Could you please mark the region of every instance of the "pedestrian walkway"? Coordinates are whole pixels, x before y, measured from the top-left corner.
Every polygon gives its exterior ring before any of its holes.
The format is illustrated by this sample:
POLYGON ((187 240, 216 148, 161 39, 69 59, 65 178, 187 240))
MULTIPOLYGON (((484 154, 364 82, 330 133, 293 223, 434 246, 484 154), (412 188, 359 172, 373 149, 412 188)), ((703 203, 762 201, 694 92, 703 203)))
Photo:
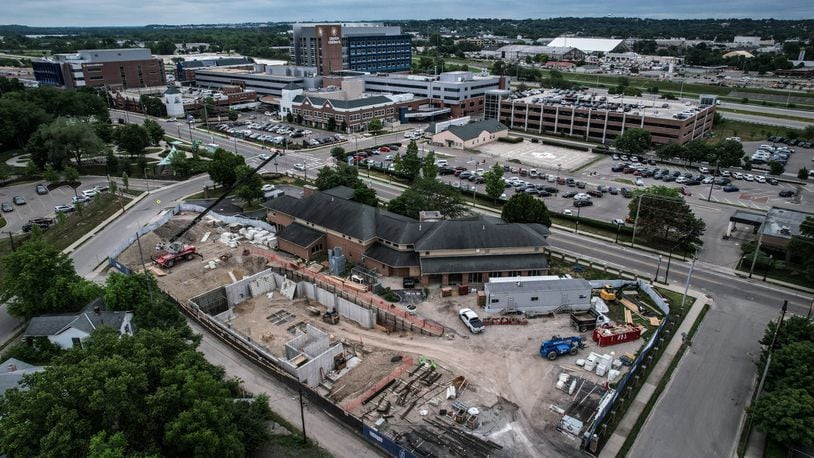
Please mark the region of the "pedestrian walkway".
MULTIPOLYGON (((634 400, 628 408, 613 434, 603 448, 600 454, 600 458, 611 458, 617 455, 636 422, 643 413, 645 407, 654 393, 657 385, 661 381, 672 361, 677 354, 682 344, 681 334, 689 332, 695 321, 703 308, 710 300, 706 295, 699 291, 689 290, 688 295, 696 297, 695 302, 682 323, 674 334, 667 347, 645 382, 640 389, 634 400)), ((676 286, 669 286, 665 289, 683 293, 683 288, 676 286)), ((678 303, 670 305, 677 307, 678 303)))

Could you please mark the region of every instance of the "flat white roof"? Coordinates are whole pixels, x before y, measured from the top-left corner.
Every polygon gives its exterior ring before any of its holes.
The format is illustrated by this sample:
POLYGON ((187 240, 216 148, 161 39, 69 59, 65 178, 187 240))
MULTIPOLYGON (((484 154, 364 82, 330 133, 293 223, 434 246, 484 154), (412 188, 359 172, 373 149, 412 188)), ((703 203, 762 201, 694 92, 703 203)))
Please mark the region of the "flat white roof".
POLYGON ((621 44, 625 40, 621 39, 589 38, 570 37, 559 36, 547 45, 550 47, 572 47, 588 53, 593 52, 602 52, 606 53, 611 51, 621 44))

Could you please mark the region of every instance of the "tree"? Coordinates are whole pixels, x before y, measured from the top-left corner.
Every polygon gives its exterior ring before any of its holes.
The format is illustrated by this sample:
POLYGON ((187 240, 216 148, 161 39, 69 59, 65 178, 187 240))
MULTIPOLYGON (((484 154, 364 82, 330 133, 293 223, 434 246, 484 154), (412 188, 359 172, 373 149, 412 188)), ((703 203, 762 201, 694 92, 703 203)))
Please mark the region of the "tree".
POLYGON ((290 112, 286 114, 286 122, 291 123, 294 121, 294 117, 292 113, 290 112))
POLYGON ((334 158, 339 162, 345 162, 347 156, 344 148, 338 146, 334 147, 330 150, 330 155, 334 158))
POLYGON ((435 154, 432 150, 423 158, 421 169, 422 176, 426 178, 436 178, 438 174, 438 167, 436 163, 435 154))
POLYGON ((104 145, 97 135, 94 127, 89 123, 72 119, 61 118, 51 123, 41 126, 30 139, 25 150, 31 154, 32 161, 42 168, 48 162, 59 171, 72 159, 81 168, 82 158, 95 157, 101 155, 105 149, 104 145))
POLYGON ((191 162, 187 159, 184 151, 177 150, 175 154, 170 158, 169 164, 173 171, 178 175, 184 177, 188 176, 192 171, 193 166, 191 162))
POLYGON ((417 178, 421 170, 421 161, 418 155, 418 147, 415 140, 411 140, 403 157, 396 162, 394 160, 394 168, 396 173, 405 177, 411 182, 417 178))
POLYGON ((800 136, 801 137, 808 140, 814 140, 814 125, 808 125, 801 131, 800 136))
POLYGON ((186 329, 186 321, 177 308, 160 289, 155 279, 152 275, 144 273, 125 275, 114 272, 107 277, 104 292, 105 305, 109 310, 120 311, 132 311, 134 315, 134 323, 138 329, 147 329, 151 328, 164 329, 174 328, 181 330, 186 329))
POLYGON ((71 183, 78 183, 80 175, 79 172, 76 168, 70 166, 66 166, 63 172, 63 177, 66 182, 71 183))
POLYGON ((108 150, 106 157, 106 171, 108 175, 117 175, 119 168, 119 162, 118 157, 114 154, 112 150, 108 150))
POLYGON ((697 140, 692 140, 685 145, 685 154, 684 158, 688 163, 690 165, 695 162, 705 161, 712 155, 712 149, 703 139, 695 139, 697 140))
POLYGON ((347 122, 344 119, 341 124, 340 129, 343 132, 347 132, 348 128, 347 122))
POLYGON ((114 141, 118 148, 128 153, 131 157, 139 155, 143 153, 145 148, 148 146, 150 137, 147 130, 144 127, 137 124, 126 124, 116 128, 114 132, 114 141))
POLYGON ((2 97, 0 100, 0 144, 7 145, 14 145, 21 148, 25 146, 31 136, 37 131, 39 127, 50 122, 52 118, 43 108, 32 102, 9 97, 2 97))
POLYGON ((625 132, 616 139, 615 144, 616 148, 620 151, 629 154, 642 154, 650 149, 651 139, 650 132, 644 129, 636 128, 630 128, 625 130, 625 132))
POLYGON ((111 143, 113 140, 113 135, 114 129, 112 124, 105 122, 97 122, 93 123, 93 127, 96 133, 96 134, 103 143, 111 143))
POLYGON ((495 163, 490 170, 486 171, 483 176, 485 184, 485 192, 496 202, 499 197, 504 193, 505 187, 503 179, 504 172, 503 168, 499 163, 495 163))
POLYGON ((382 132, 383 126, 381 120, 377 119, 373 119, 368 123, 367 128, 370 133, 374 135, 378 135, 382 132))
POLYGON ((159 97, 154 96, 145 94, 140 96, 140 103, 144 110, 147 115, 158 117, 166 116, 166 107, 159 97))
POLYGON ((327 130, 331 131, 335 131, 337 126, 336 121, 337 120, 333 117, 332 117, 328 119, 327 124, 327 130))
POLYGON ((807 168, 803 167, 798 170, 797 178, 804 181, 808 179, 809 175, 809 171, 807 168))
POLYGON ((268 398, 260 396, 251 403, 237 401, 239 384, 225 380, 223 368, 212 367, 196 349, 198 339, 189 340, 180 330, 145 329, 132 336, 119 336, 118 330, 102 325, 82 346, 63 352, 47 370, 25 380, 22 389, 7 390, 0 404, 0 451, 11 456, 38 456, 55 452, 69 456, 84 456, 101 451, 119 453, 128 456, 251 456, 254 447, 268 439, 264 423, 269 419, 268 398))
POLYGON ((239 116, 238 113, 234 110, 229 110, 228 115, 228 120, 233 122, 238 120, 239 116))
POLYGON ((757 400, 752 410, 755 423, 759 430, 766 432, 771 438, 787 445, 800 445, 808 448, 814 441, 814 397, 805 389, 785 387, 774 391, 766 393, 757 400))
POLYGON ((662 186, 652 186, 645 189, 636 190, 629 205, 629 216, 634 219, 638 218, 636 225, 637 235, 649 240, 660 240, 676 244, 684 251, 703 244, 701 237, 705 229, 705 224, 702 219, 695 217, 690 207, 680 196, 677 188, 662 186))
POLYGON ((15 251, 2 258, 3 275, 0 279, 0 300, 8 304, 8 312, 16 317, 27 320, 40 314, 71 312, 81 309, 86 303, 101 294, 98 286, 79 277, 74 270, 71 259, 65 254, 56 249, 36 233, 15 251))
POLYGON ((46 167, 42 174, 44 179, 51 184, 55 184, 61 182, 61 174, 49 164, 46 167))
POLYGON ((534 198, 531 194, 523 193, 516 193, 509 199, 503 207, 501 218, 505 221, 511 223, 533 223, 542 224, 547 227, 551 227, 551 220, 546 205, 542 200, 534 198))
POLYGON ((438 211, 446 218, 457 218, 465 213, 466 209, 461 200, 460 193, 449 186, 434 179, 429 179, 418 177, 412 185, 399 196, 389 202, 387 207, 389 211, 417 219, 420 211, 438 211))
POLYGON ((325 166, 320 169, 316 178, 315 184, 319 190, 325 190, 340 186, 346 186, 354 189, 354 194, 352 200, 368 205, 374 206, 378 206, 378 201, 375 191, 367 186, 358 176, 358 172, 356 168, 340 162, 336 168, 325 166))
POLYGON ((712 147, 711 154, 710 163, 717 163, 718 168, 727 168, 740 165, 741 159, 744 155, 743 146, 740 142, 733 140, 725 140, 716 144, 712 147))
POLYGON ((149 140, 152 145, 158 145, 163 138, 165 134, 164 130, 159 123, 151 119, 147 118, 143 122, 149 140))
POLYGON ((793 253, 794 258, 799 260, 804 269, 805 277, 811 281, 814 281, 814 217, 807 217, 800 225, 800 231, 798 235, 792 236, 787 249, 788 253, 793 253))
POLYGON ((785 171, 785 167, 784 166, 781 162, 777 161, 769 161, 770 172, 768 172, 772 175, 780 175, 785 171))
POLYGON ((681 158, 685 156, 685 151, 683 146, 676 143, 669 143, 656 150, 656 155, 662 160, 668 160, 674 158, 681 158))
POLYGON ((236 172, 236 176, 238 180, 245 179, 237 188, 235 191, 235 195, 245 201, 248 207, 251 207, 256 199, 262 199, 264 196, 264 192, 262 191, 263 181, 259 174, 251 173, 253 169, 247 165, 244 164, 237 167, 236 172))
POLYGON ((243 156, 236 155, 221 148, 217 148, 213 155, 212 159, 209 163, 207 169, 211 179, 216 183, 221 185, 224 189, 233 185, 237 180, 237 175, 236 171, 238 167, 245 164, 245 160, 243 156))

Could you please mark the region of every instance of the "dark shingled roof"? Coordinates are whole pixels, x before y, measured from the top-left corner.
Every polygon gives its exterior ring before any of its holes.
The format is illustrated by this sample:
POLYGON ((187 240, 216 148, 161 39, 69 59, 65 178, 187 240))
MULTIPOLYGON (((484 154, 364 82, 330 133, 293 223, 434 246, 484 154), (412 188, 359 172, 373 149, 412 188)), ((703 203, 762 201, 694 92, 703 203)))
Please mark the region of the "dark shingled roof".
POLYGON ((431 222, 418 222, 411 218, 406 217, 388 212, 381 212, 376 221, 376 235, 381 238, 390 242, 403 245, 411 245, 416 243, 421 237, 429 232, 435 223, 431 222))
POLYGON ((422 257, 420 261, 422 274, 463 273, 470 272, 488 272, 543 269, 549 268, 547 261, 543 253, 537 254, 509 255, 487 255, 463 257, 422 257))
POLYGON ((309 246, 321 238, 324 234, 320 232, 295 223, 289 225, 281 231, 277 233, 277 238, 288 241, 296 245, 304 248, 309 246))
POLYGON ((346 186, 338 186, 321 192, 330 195, 343 199, 348 200, 352 200, 355 192, 353 188, 346 186))
POLYGON ((19 383, 22 379, 24 375, 31 374, 45 370, 45 368, 40 366, 36 366, 14 358, 10 358, 0 364, 0 394, 12 388, 20 388, 19 383), (11 373, 9 365, 16 369, 11 373))
POLYGON ((507 127, 498 121, 494 120, 487 120, 479 122, 472 123, 461 126, 450 126, 447 130, 459 138, 464 141, 470 140, 476 138, 485 130, 492 133, 508 130, 507 127))
POLYGON ((383 104, 393 104, 392 100, 385 96, 375 96, 349 100, 342 100, 330 99, 314 96, 310 96, 298 95, 293 99, 293 103, 301 103, 308 99, 311 105, 319 107, 324 105, 327 100, 334 108, 348 110, 383 104))
POLYGON ((75 328, 90 334, 100 326, 107 325, 119 330, 128 312, 120 311, 101 311, 100 313, 88 312, 82 313, 78 315, 51 315, 35 317, 30 320, 29 324, 23 335, 30 337, 41 336, 50 336, 58 334, 62 331, 69 328, 75 328))
POLYGON ((364 241, 375 237, 376 219, 377 209, 360 203, 338 198, 322 192, 318 192, 309 197, 301 199, 297 199, 287 196, 280 197, 265 204, 269 209, 289 215, 364 241))
POLYGON ((375 243, 364 252, 364 257, 369 258, 382 263, 391 267, 404 267, 419 266, 419 259, 418 254, 413 251, 405 252, 395 250, 378 243, 375 243))
POLYGON ((547 246, 546 237, 550 231, 544 226, 539 224, 495 224, 484 221, 447 220, 436 223, 431 231, 414 244, 417 250, 422 251, 450 249, 505 248, 512 247, 547 246))

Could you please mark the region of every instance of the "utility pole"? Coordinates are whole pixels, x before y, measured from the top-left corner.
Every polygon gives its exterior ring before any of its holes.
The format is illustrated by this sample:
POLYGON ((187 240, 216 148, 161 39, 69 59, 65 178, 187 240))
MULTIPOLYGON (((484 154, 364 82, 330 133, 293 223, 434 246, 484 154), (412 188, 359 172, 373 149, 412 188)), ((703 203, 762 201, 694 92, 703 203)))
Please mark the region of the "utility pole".
POLYGON ((754 253, 748 277, 752 278, 753 273, 760 248, 762 241, 765 223, 766 223, 767 215, 765 215, 762 223, 758 229, 760 231, 756 247, 754 253))
POLYGON ((304 408, 302 392, 302 388, 300 385, 299 390, 299 399, 300 405, 301 419, 303 439, 303 443, 306 443, 307 441, 306 431, 304 417, 304 408))
POLYGON ((631 243, 631 245, 629 246, 633 247, 635 243, 635 240, 637 229, 639 217, 639 213, 641 206, 642 197, 644 197, 644 194, 641 194, 638 199, 638 202, 636 211, 636 215, 634 221, 634 225, 631 243))

